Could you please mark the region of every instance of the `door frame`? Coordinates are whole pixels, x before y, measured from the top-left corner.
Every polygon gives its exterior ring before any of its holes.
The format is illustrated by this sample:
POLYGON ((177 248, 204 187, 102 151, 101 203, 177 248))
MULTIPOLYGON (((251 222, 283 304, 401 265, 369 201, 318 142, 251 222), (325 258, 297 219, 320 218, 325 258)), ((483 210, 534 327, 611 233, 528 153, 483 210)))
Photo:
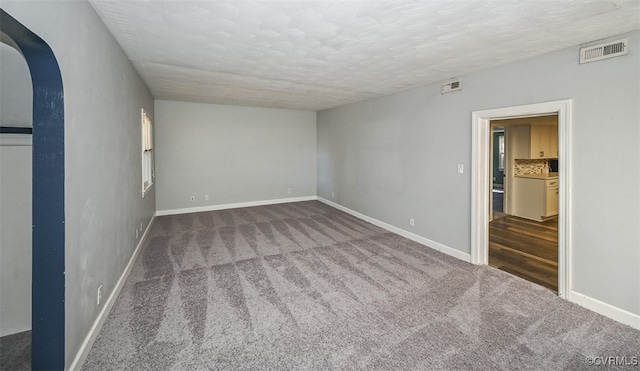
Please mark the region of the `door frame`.
MULTIPOLYGON (((493 189, 495 184, 493 180, 495 176, 494 170, 495 166, 494 156, 495 146, 500 144, 496 143, 494 139, 495 135, 494 129, 490 122, 489 129, 491 132, 490 141, 490 145, 489 150, 491 151, 489 168, 490 170, 489 178, 491 182, 489 192, 490 192, 489 203, 489 222, 493 220, 494 211, 493 198, 493 189)), ((506 209, 506 167, 503 171, 503 207, 502 212, 504 213, 506 209)), ((504 131, 502 132, 506 149, 506 129, 500 129, 504 131)), ((505 164, 508 159, 508 157, 505 150, 505 164)))
POLYGON ((559 175, 560 185, 559 189, 558 244, 558 295, 568 300, 571 287, 571 190, 570 166, 572 162, 571 151, 572 99, 564 99, 555 101, 476 111, 472 111, 472 190, 471 199, 472 203, 471 218, 471 263, 479 265, 487 265, 489 252, 488 246, 489 228, 489 205, 491 161, 491 120, 558 113, 559 175))

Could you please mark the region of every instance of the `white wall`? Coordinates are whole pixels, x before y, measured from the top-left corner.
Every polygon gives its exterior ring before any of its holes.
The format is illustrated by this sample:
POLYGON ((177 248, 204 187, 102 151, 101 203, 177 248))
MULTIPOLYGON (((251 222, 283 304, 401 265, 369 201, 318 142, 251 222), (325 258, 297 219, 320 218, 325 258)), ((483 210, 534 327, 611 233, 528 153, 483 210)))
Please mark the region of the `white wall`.
POLYGON ((31 202, 31 157, 31 145, 0 145, 0 337, 31 329, 31 202))
MULTIPOLYGON (((0 134, 0 337, 31 329, 31 227, 32 223, 31 182, 32 157, 31 136, 27 134, 0 134)), ((32 94, 31 79, 28 66, 20 53, 12 47, 0 42, 0 126, 32 127, 32 94)))
POLYGON ((26 127, 32 127, 32 98, 33 94, 32 90, 30 73, 24 57, 15 49, 11 46, 0 42, 0 121, 1 126, 26 127))
POLYGON ((471 207, 470 199, 471 111, 573 98, 572 165, 572 290, 635 314, 640 314, 640 180, 640 32, 629 33, 630 48, 627 56, 582 65, 578 64, 579 46, 542 56, 463 76, 462 91, 441 95, 438 83, 376 99, 318 112, 318 195, 364 214, 466 253, 470 253, 471 207), (466 165, 464 174, 456 173, 457 163, 466 165), (408 226, 409 217, 415 218, 415 229, 408 226))
POLYGON ((135 237, 135 230, 141 221, 147 226, 156 210, 154 189, 146 198, 141 198, 141 144, 140 109, 143 108, 153 116, 153 100, 150 93, 117 43, 87 1, 2 1, 2 6, 5 11, 47 42, 57 58, 62 74, 65 104, 65 226, 66 230, 65 261, 65 314, 66 318, 65 337, 66 365, 70 366, 101 308, 96 303, 98 285, 103 285, 105 299, 114 288, 138 242, 135 237))
POLYGON ((196 207, 307 196, 316 196, 316 112, 167 101, 157 100, 155 104, 155 147, 157 198, 158 211, 196 207), (197 198, 195 202, 190 201, 191 194, 197 198), (288 188, 292 189, 291 194, 287 193, 288 188), (209 201, 203 198, 209 194, 209 201))

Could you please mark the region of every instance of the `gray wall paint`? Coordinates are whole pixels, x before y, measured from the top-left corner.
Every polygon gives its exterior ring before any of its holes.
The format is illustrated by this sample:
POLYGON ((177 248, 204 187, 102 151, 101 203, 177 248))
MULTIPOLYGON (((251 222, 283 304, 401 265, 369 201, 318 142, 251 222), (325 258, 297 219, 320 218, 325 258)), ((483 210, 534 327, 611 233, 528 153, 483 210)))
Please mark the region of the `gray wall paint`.
POLYGON ((462 91, 441 96, 439 83, 318 113, 318 195, 331 200, 331 191, 336 193, 335 201, 349 208, 466 253, 470 252, 470 213, 471 111, 572 98, 573 102, 572 162, 572 290, 640 315, 640 236, 637 231, 640 226, 640 93, 640 35, 638 31, 629 34, 630 48, 627 56, 582 65, 578 64, 578 47, 573 48, 463 76, 462 91), (465 164, 465 174, 456 173, 457 164, 465 164), (416 219, 415 229, 408 226, 410 216, 416 219))
POLYGON ((113 289, 138 243, 135 237, 135 230, 142 220, 146 228, 155 211, 155 191, 141 199, 141 144, 140 109, 144 108, 153 116, 153 98, 119 46, 89 4, 84 1, 2 1, 4 10, 41 37, 50 45, 59 63, 63 79, 65 99, 65 128, 66 262, 66 365, 70 365, 101 309, 96 303, 98 285, 103 285, 105 300, 113 289))
MULTIPOLYGON (((31 158, 31 145, 2 145, 0 147, 0 336, 3 336, 31 329, 31 158)), ((0 42, 0 126, 9 126, 32 127, 32 94, 31 79, 28 66, 20 53, 12 47, 0 42)), ((15 138, 15 134, 1 134, 0 143, 15 138)), ((23 139, 29 135, 18 135, 23 139)))
POLYGON ((165 210, 316 195, 316 112, 166 101, 157 100, 155 104, 155 147, 157 199, 158 210, 165 210), (197 197, 195 202, 190 201, 191 194, 197 197), (203 200, 205 195, 211 196, 208 201, 203 200), (293 189, 291 194, 287 194, 287 188, 293 189))
POLYGON ((0 336, 9 335, 31 329, 31 215, 31 182, 32 158, 30 145, 20 146, 10 146, 0 145, 0 336))
POLYGON ((32 98, 33 94, 29 69, 24 57, 13 47, 0 42, 0 126, 32 127, 32 98))

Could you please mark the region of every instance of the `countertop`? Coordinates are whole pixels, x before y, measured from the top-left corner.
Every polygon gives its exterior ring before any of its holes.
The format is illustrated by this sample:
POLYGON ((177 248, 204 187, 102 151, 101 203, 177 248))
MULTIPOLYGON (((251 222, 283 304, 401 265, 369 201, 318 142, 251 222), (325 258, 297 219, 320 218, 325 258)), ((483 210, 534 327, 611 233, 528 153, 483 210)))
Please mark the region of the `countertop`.
POLYGON ((515 175, 515 177, 525 178, 542 179, 558 179, 558 173, 556 172, 551 172, 547 174, 539 173, 531 174, 515 175))

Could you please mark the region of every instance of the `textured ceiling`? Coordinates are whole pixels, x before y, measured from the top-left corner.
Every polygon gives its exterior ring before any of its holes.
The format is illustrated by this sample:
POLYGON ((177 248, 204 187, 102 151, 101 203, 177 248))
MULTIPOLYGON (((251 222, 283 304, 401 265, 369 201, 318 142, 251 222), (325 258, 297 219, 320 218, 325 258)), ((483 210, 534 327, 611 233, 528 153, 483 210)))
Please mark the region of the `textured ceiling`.
POLYGON ((154 95, 158 99, 312 110, 320 110, 395 92, 614 35, 640 28, 640 1, 584 0, 442 0, 405 1, 345 0, 296 1, 292 0, 176 1, 89 0, 122 47, 154 95))

